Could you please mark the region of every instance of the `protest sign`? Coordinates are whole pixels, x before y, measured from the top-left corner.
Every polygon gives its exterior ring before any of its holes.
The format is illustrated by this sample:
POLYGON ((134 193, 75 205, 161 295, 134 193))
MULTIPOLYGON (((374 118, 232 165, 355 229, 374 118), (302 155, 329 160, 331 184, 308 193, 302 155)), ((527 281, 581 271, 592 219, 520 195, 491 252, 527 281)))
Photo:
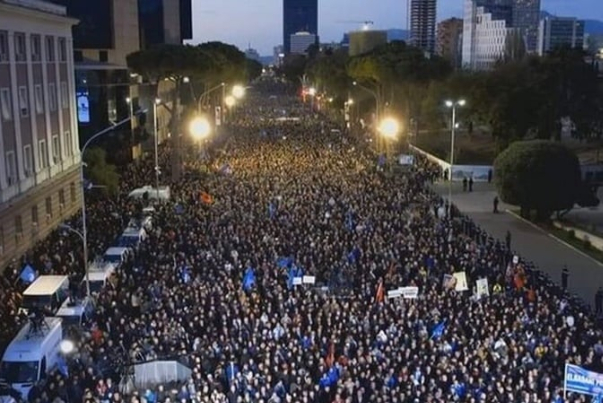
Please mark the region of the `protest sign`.
POLYGON ((571 392, 585 394, 595 396, 600 396, 603 392, 603 374, 598 373, 586 370, 578 366, 570 364, 566 364, 565 371, 564 388, 564 392, 571 392))
POLYGON ((481 278, 483 279, 478 279, 476 283, 476 293, 478 297, 487 296, 489 296, 489 286, 487 278, 481 278))
POLYGON ((316 277, 314 276, 303 276, 302 281, 303 284, 315 284, 316 280, 316 277))
POLYGON ((455 279, 454 289, 457 291, 465 291, 469 290, 465 272, 461 272, 457 272, 452 275, 455 279))

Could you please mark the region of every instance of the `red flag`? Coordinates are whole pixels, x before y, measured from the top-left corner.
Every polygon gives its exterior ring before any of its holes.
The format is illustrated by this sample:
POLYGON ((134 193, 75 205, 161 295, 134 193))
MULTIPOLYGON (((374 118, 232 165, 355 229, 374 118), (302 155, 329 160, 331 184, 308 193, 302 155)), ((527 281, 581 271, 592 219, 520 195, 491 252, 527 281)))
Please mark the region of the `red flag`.
POLYGON ((325 358, 325 363, 329 368, 334 364, 335 360, 335 350, 334 343, 331 342, 329 346, 328 352, 326 357, 325 358))
POLYGON ((377 289, 375 298, 375 302, 379 303, 384 301, 385 293, 384 289, 383 280, 380 280, 377 289))
POLYGON ((213 197, 209 194, 206 192, 202 192, 200 196, 201 201, 205 204, 209 204, 208 205, 213 203, 213 197))

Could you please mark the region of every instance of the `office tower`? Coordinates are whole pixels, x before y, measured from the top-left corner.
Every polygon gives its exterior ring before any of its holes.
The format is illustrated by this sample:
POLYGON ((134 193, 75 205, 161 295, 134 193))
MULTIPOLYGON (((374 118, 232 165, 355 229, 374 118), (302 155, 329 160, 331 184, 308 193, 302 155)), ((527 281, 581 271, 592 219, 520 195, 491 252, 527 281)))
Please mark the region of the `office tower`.
POLYGON ((508 34, 513 27, 513 5, 511 0, 465 0, 463 24, 462 45, 462 63, 463 67, 476 70, 484 70, 492 68, 496 62, 504 58, 508 34))
POLYGON ((557 48, 566 46, 573 48, 578 48, 582 49, 584 46, 584 29, 585 25, 584 21, 569 17, 552 17, 548 16, 541 20, 539 29, 538 46, 538 53, 542 55, 557 48))
POLYGON ((367 30, 349 32, 349 56, 355 56, 369 52, 379 46, 387 43, 387 31, 367 30))
POLYGON ((307 32, 298 32, 291 35, 290 38, 290 54, 307 54, 310 47, 317 44, 317 35, 307 32))
POLYGON ((422 49, 429 54, 433 54, 435 49, 436 10, 436 0, 411 0, 410 5, 410 44, 422 49))
POLYGON ((463 29, 463 20, 458 18, 451 18, 440 22, 437 26, 436 53, 449 61, 454 68, 457 68, 461 66, 461 41, 463 29))
POLYGON ((186 39, 192 39, 192 0, 138 0, 138 6, 140 33, 140 48, 144 49, 157 44, 177 44, 181 43, 186 39))
POLYGON ((72 49, 72 26, 78 22, 68 17, 65 7, 39 0, 31 1, 0 0, 0 227, 0 266, 5 268, 8 263, 22 254, 68 218, 77 212, 81 204, 80 153, 77 138, 76 103, 74 84, 74 65, 72 49))
POLYGON ((291 52, 291 36, 299 32, 308 32, 318 36, 318 0, 283 0, 283 39, 284 53, 287 54, 291 52))
POLYGON ((520 30, 525 42, 526 49, 528 53, 534 53, 537 49, 539 24, 540 18, 540 0, 513 0, 513 18, 512 26, 520 30))

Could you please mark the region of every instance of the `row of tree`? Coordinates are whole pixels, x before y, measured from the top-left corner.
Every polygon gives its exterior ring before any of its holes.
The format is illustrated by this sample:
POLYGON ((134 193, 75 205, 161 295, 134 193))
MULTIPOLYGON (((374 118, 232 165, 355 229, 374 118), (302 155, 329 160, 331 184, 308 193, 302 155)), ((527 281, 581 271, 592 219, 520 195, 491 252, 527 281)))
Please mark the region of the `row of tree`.
POLYGON ((443 99, 466 99, 468 107, 463 112, 463 120, 473 122, 472 127, 487 127, 503 149, 512 141, 527 138, 559 138, 561 131, 561 123, 564 119, 573 123, 573 135, 580 138, 599 138, 603 132, 603 98, 596 66, 586 60, 583 51, 572 49, 559 49, 543 57, 527 56, 520 52, 501 61, 494 69, 484 72, 454 71, 445 60, 437 56, 429 58, 419 49, 395 41, 376 48, 367 54, 349 57, 345 51, 326 49, 320 52, 314 47, 307 56, 296 56, 286 59, 280 72, 293 82, 299 83, 299 77, 305 74, 318 89, 327 92, 335 99, 334 106, 340 108, 348 97, 355 81, 373 90, 382 105, 387 105, 401 115, 418 123, 421 129, 438 130, 447 123, 448 115, 444 113, 443 99))

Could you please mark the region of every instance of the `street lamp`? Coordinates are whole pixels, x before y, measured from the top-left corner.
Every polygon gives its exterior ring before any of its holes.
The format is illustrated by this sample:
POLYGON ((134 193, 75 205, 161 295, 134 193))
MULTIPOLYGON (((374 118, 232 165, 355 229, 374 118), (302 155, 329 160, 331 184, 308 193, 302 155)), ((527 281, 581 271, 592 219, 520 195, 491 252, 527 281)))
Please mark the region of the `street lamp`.
POLYGON ((232 89, 232 94, 236 99, 240 99, 244 97, 245 93, 245 89, 243 86, 239 85, 235 85, 232 89))
POLYGON ((226 106, 230 108, 234 106, 236 102, 236 100, 234 96, 230 95, 226 97, 224 101, 226 106))
POLYGON ((201 103, 202 101, 205 97, 206 96, 219 89, 222 89, 223 93, 223 99, 224 97, 224 91, 226 84, 223 82, 218 85, 209 89, 201 94, 198 99, 198 108, 197 108, 199 113, 201 113, 201 103))
POLYGON ((153 116, 154 114, 154 147, 155 177, 156 197, 159 201, 159 182, 160 170, 158 156, 158 142, 159 144, 158 135, 158 125, 157 108, 161 103, 161 99, 157 98, 153 104, 154 111, 153 116))
MULTIPOLYGON (((87 234, 86 211, 84 184, 85 184, 84 171, 85 164, 83 161, 83 157, 88 146, 96 139, 114 130, 118 127, 132 120, 132 116, 131 116, 117 123, 94 134, 85 142, 80 151, 80 177, 82 192, 82 202, 81 206, 82 210, 82 229, 81 236, 84 246, 83 250, 84 254, 84 265, 86 276, 87 296, 90 296, 89 279, 88 253, 87 244, 87 234)), ((137 114, 142 113, 146 113, 146 110, 140 110, 135 113, 137 114)))
POLYGON ((377 121, 379 121, 380 113, 380 102, 378 94, 374 91, 360 84, 356 81, 355 80, 352 84, 362 89, 370 94, 374 97, 376 104, 376 117, 377 121))
POLYGON ((399 124, 397 120, 391 117, 387 117, 382 120, 378 128, 379 133, 384 137, 391 139, 395 139, 400 129, 399 124))
POLYGON ((189 130, 192 136, 198 140, 201 140, 207 137, 211 132, 211 125, 208 120, 204 117, 196 117, 189 123, 189 130))
POLYGON ((316 95, 317 91, 314 87, 311 87, 308 91, 309 95, 314 96, 316 95))
POLYGON ((466 102, 463 98, 455 101, 451 100, 446 100, 445 103, 446 107, 450 108, 452 112, 451 121, 451 140, 450 159, 449 176, 448 174, 449 186, 449 196, 448 215, 449 219, 450 217, 452 202, 452 183, 453 177, 454 155, 455 138, 456 120, 456 108, 465 106, 466 102))
POLYGON ((74 345, 73 341, 66 339, 61 341, 59 346, 61 351, 64 355, 68 355, 72 353, 75 349, 75 345, 74 345))

